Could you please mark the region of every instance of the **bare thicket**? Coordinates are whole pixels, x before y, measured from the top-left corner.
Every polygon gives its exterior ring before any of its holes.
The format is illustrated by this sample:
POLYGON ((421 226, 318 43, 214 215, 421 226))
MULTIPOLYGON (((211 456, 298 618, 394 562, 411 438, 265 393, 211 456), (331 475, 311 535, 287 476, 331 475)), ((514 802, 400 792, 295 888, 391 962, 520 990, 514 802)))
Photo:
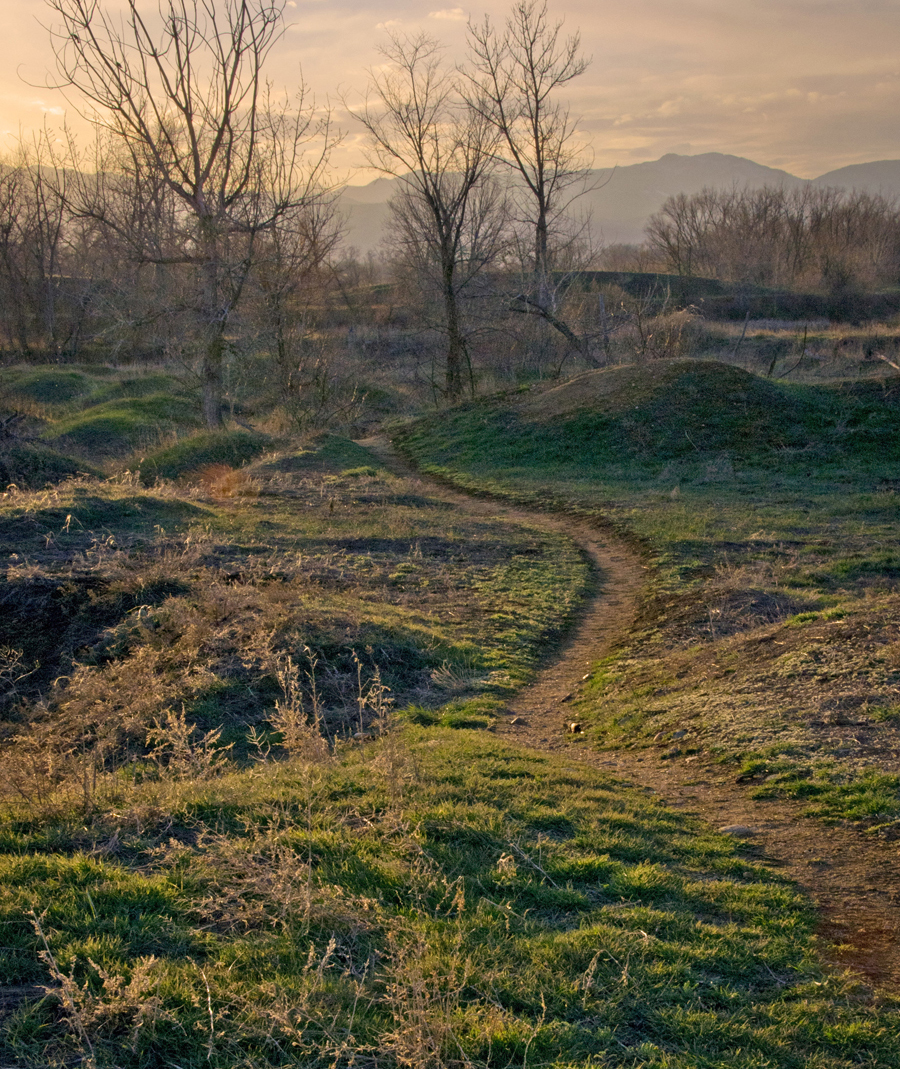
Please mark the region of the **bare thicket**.
POLYGON ((0 164, 0 302, 4 340, 8 346, 17 348, 27 357, 37 348, 61 357, 77 351, 77 341, 84 312, 83 294, 76 268, 78 258, 72 235, 66 228, 65 198, 67 173, 51 153, 49 136, 42 132, 29 142, 21 141, 13 157, 0 164))
POLYGON ((561 312, 561 301, 553 272, 570 265, 557 261, 571 259, 573 239, 571 211, 576 198, 586 190, 586 154, 578 139, 576 122, 556 92, 587 70, 588 60, 581 55, 580 34, 562 38, 562 22, 551 21, 546 0, 517 0, 501 31, 486 17, 481 24, 469 23, 469 61, 465 71, 467 102, 496 130, 500 141, 497 157, 512 178, 514 227, 522 245, 522 259, 531 276, 525 292, 515 297, 515 310, 540 316, 560 332, 575 349, 587 352, 587 343, 570 328, 561 312))
POLYGON ((896 204, 883 197, 861 192, 807 186, 791 191, 776 186, 759 189, 705 190, 698 194, 672 196, 649 222, 647 233, 652 248, 664 258, 669 269, 684 276, 703 276, 771 286, 813 288, 838 293, 849 288, 883 285, 894 280, 900 260, 900 215, 896 204))
POLYGON ((165 363, 198 392, 207 425, 261 418, 266 431, 306 432, 336 426, 360 430, 424 400, 453 399, 515 378, 689 351, 697 334, 692 311, 676 312, 663 280, 647 300, 618 290, 592 269, 677 274, 828 293, 835 309, 863 307, 857 291, 892 285, 900 258, 897 206, 881 197, 813 188, 710 191, 671 198, 650 223, 648 245, 595 250, 574 217, 587 174, 575 120, 565 104, 565 88, 588 67, 577 32, 568 36, 542 0, 515 0, 505 21, 470 23, 468 60, 457 70, 445 65, 439 44, 428 37, 391 37, 371 78, 368 100, 354 111, 368 131, 370 163, 395 180, 390 220, 382 251, 365 262, 341 241, 343 221, 327 171, 334 129, 303 84, 293 96, 277 92, 264 79, 265 62, 282 33, 283 0, 161 0, 158 10, 127 0, 120 20, 102 0, 47 0, 54 19, 51 37, 58 68, 52 80, 96 126, 92 144, 46 131, 0 162, 0 345, 6 360, 165 363))

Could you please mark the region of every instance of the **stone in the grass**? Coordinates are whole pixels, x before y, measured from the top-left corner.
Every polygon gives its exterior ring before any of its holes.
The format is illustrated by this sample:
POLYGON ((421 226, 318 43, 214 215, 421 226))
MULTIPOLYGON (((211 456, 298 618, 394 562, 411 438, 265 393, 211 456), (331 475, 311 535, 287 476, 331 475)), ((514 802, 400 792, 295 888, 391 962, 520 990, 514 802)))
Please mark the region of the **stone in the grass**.
POLYGON ((758 834, 757 829, 746 825, 736 824, 721 826, 718 830, 721 833, 730 835, 737 838, 749 838, 758 834))

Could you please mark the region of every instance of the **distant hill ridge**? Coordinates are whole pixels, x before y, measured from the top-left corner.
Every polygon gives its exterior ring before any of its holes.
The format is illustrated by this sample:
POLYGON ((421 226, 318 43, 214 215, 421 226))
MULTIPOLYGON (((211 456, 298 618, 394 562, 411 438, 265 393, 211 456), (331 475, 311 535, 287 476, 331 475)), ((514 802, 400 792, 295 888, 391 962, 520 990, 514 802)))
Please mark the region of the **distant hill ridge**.
MULTIPOLYGON (((694 194, 706 187, 728 187, 735 185, 754 189, 766 185, 836 187, 900 197, 900 160, 885 160, 842 167, 810 180, 802 179, 783 170, 767 167, 741 157, 712 152, 689 156, 669 153, 658 160, 614 168, 597 169, 590 172, 589 191, 578 202, 580 210, 590 214, 596 238, 605 244, 641 242, 648 217, 658 210, 668 197, 679 193, 694 194)), ((396 179, 378 178, 367 185, 347 187, 341 194, 340 203, 347 220, 346 244, 356 247, 364 254, 378 246, 388 214, 387 202, 396 186, 396 179)))

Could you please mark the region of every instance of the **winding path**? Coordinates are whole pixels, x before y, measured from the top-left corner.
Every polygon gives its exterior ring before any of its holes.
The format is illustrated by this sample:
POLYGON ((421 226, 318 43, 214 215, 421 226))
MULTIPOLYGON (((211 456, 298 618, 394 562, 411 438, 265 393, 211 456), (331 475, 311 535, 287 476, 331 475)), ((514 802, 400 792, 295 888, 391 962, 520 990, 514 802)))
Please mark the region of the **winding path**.
POLYGON ((468 511, 526 521, 570 536, 593 564, 594 583, 575 628, 555 661, 546 666, 533 684, 519 693, 509 706, 509 717, 498 724, 495 731, 516 744, 561 754, 607 771, 630 785, 653 790, 665 802, 718 827, 741 826, 754 831, 744 840, 747 853, 772 865, 806 892, 819 910, 824 959, 859 972, 874 988, 900 992, 900 845, 872 838, 853 824, 826 825, 802 815, 803 805, 780 800, 756 800, 708 755, 662 760, 653 749, 594 751, 582 736, 569 732, 570 706, 594 663, 628 638, 648 571, 631 549, 589 524, 564 515, 505 505, 501 500, 473 496, 423 476, 399 456, 385 437, 376 437, 360 442, 397 474, 420 481, 429 493, 468 511))

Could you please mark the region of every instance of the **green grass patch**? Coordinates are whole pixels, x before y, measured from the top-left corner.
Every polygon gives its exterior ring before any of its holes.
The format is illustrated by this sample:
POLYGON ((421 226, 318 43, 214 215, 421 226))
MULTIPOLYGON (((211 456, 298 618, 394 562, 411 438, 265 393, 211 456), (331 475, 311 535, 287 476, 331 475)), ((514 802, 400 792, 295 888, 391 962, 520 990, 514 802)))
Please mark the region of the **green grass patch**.
POLYGON ((362 476, 372 477, 386 470, 371 452, 350 439, 337 434, 323 433, 311 438, 305 448, 291 451, 264 463, 258 469, 263 474, 282 473, 307 474, 326 473, 333 474, 340 473, 349 477, 362 476))
POLYGON ((673 476, 721 482, 726 472, 722 461, 758 463, 771 456, 779 456, 781 470, 864 455, 881 461, 896 460, 900 453, 897 435, 898 407, 889 391, 878 399, 865 389, 793 386, 769 381, 722 363, 684 360, 613 369, 583 376, 553 390, 509 405, 490 400, 461 407, 406 432, 402 438, 414 456, 421 453, 430 465, 483 475, 506 469, 519 481, 530 471, 540 479, 555 469, 562 477, 657 478, 666 466, 683 462, 683 470, 669 467, 673 476))
POLYGON ((11 441, 0 445, 0 489, 13 484, 20 489, 34 490, 82 475, 100 476, 100 471, 88 462, 71 457, 38 443, 11 441))
POLYGON ((876 706, 869 709, 869 715, 877 722, 893 722, 900 721, 900 704, 894 704, 890 705, 876 706))
POLYGON ((174 375, 163 372, 157 372, 133 376, 122 375, 111 380, 105 380, 97 384, 90 398, 92 404, 96 404, 124 398, 143 398, 160 394, 166 394, 173 397, 192 397, 197 391, 186 386, 183 380, 174 375))
POLYGON ((100 366, 82 367, 67 365, 63 367, 38 367, 16 366, 4 369, 2 388, 2 395, 9 405, 41 410, 48 416, 57 417, 78 409, 115 400, 141 398, 163 393, 176 398, 195 392, 176 376, 165 372, 149 372, 135 374, 100 366))
POLYGON ((159 478, 174 479, 193 474, 215 465, 225 465, 236 468, 247 464, 272 447, 272 439, 261 433, 242 430, 203 431, 183 438, 174 444, 149 453, 141 458, 138 469, 142 482, 150 483, 159 478))
POLYGON ((69 368, 51 367, 34 368, 12 367, 3 370, 3 393, 8 400, 48 406, 63 406, 88 399, 99 385, 98 379, 82 371, 69 368))
POLYGON ((93 1053, 95 1064, 125 1069, 174 1061, 183 1066, 327 1066, 365 1062, 397 1067, 427 1057, 431 1064, 593 1066, 664 1069, 853 1066, 864 1049, 870 1066, 892 1068, 900 1035, 894 1006, 861 1004, 851 983, 822 974, 816 960, 812 913, 792 889, 725 839, 583 767, 509 748, 483 733, 407 728, 321 764, 264 764, 249 772, 220 774, 204 782, 133 785, 106 817, 11 827, 3 837, 0 970, 9 984, 47 983, 57 994, 24 1002, 7 1019, 0 1051, 18 1066, 62 1066, 93 1053), (29 913, 40 919, 57 971, 52 978, 29 913), (60 1004, 63 985, 71 1001, 68 1014, 60 1004), (113 840, 114 856, 95 856, 113 840))
MULTIPOLYGON (((579 713, 599 746, 664 746, 675 726, 689 729, 691 752, 740 761, 767 745, 802 745, 817 760, 837 760, 849 784, 863 775, 868 754, 878 774, 891 772, 883 756, 900 746, 897 722, 868 716, 866 709, 888 705, 900 681, 900 652, 893 637, 900 622, 900 574, 894 548, 900 536, 896 473, 900 403, 897 381, 802 386, 770 381, 712 361, 666 361, 588 373, 556 387, 462 405, 403 429, 398 441, 418 465, 459 485, 539 507, 556 507, 582 515, 629 539, 653 566, 630 645, 601 670, 604 684, 588 683, 579 713), (847 749, 813 727, 832 719, 838 706, 866 737, 847 749)), ((860 820, 865 807, 844 790, 831 793, 829 805, 860 820)))
POLYGON ((104 457, 124 455, 140 449, 155 448, 161 440, 168 436, 185 433, 198 427, 200 423, 199 413, 195 405, 186 399, 165 394, 154 394, 146 397, 113 400, 98 404, 59 420, 44 432, 44 437, 52 443, 65 444, 69 449, 95 457, 104 457))

